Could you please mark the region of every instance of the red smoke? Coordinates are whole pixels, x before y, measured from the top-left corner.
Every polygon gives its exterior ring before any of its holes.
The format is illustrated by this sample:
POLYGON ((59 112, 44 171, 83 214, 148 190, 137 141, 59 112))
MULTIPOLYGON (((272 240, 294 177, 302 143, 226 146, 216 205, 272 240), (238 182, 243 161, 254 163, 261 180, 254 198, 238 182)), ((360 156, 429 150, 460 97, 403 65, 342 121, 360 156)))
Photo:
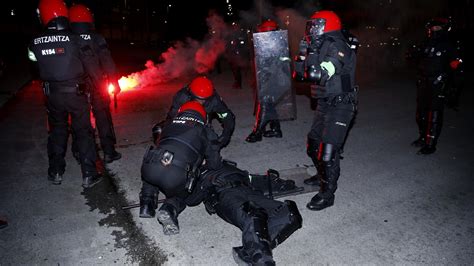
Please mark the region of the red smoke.
POLYGON ((226 25, 223 19, 215 14, 211 14, 207 19, 208 27, 210 31, 202 43, 192 39, 188 39, 185 41, 178 41, 160 56, 163 62, 158 63, 148 60, 145 65, 146 69, 140 72, 136 72, 131 74, 126 77, 122 77, 119 81, 122 91, 129 90, 138 87, 152 86, 160 83, 164 83, 180 77, 198 74, 204 74, 209 72, 213 69, 218 58, 225 50, 225 40, 230 31, 230 27, 226 25))

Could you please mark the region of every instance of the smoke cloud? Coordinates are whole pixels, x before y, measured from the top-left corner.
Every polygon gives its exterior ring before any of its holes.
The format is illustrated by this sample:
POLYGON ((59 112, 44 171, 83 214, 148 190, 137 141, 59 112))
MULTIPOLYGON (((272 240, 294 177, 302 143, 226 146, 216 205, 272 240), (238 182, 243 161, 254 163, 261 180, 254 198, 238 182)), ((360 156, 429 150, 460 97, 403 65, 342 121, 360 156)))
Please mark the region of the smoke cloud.
POLYGON ((164 52, 160 56, 160 62, 155 62, 149 59, 145 65, 146 69, 140 72, 133 73, 123 79, 122 85, 127 86, 126 84, 138 84, 142 87, 151 86, 162 83, 165 83, 181 77, 199 74, 205 74, 212 71, 219 56, 225 51, 226 43, 226 39, 232 30, 230 26, 226 24, 222 18, 213 12, 207 18, 209 32, 202 42, 189 38, 184 41, 177 41, 164 52))

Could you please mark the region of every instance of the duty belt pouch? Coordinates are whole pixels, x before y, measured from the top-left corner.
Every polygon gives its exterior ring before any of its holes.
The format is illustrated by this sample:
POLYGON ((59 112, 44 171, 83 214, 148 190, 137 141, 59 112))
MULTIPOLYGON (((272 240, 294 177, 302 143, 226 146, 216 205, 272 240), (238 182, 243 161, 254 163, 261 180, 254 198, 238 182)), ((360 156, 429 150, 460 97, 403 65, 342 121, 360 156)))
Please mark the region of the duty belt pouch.
POLYGON ((187 169, 186 170, 186 186, 185 186, 188 192, 191 193, 194 187, 195 183, 195 181, 198 179, 195 177, 198 177, 200 173, 199 172, 199 168, 194 166, 192 167, 188 165, 187 169))

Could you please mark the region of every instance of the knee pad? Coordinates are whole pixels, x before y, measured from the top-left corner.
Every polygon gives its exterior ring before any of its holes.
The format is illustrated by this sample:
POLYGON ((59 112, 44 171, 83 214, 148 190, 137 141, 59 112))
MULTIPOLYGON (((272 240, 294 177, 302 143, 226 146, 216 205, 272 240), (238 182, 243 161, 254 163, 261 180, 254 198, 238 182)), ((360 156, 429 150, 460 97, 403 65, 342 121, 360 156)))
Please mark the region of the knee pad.
POLYGON ((336 150, 335 146, 332 144, 327 143, 323 143, 322 148, 322 161, 326 163, 331 161, 335 158, 336 150))
POLYGON ((295 202, 290 200, 285 200, 284 204, 278 209, 278 213, 279 212, 275 218, 278 221, 270 221, 271 224, 276 223, 277 225, 281 225, 278 231, 273 233, 271 237, 271 245, 272 249, 283 242, 297 230, 302 227, 302 217, 299 211, 295 202))

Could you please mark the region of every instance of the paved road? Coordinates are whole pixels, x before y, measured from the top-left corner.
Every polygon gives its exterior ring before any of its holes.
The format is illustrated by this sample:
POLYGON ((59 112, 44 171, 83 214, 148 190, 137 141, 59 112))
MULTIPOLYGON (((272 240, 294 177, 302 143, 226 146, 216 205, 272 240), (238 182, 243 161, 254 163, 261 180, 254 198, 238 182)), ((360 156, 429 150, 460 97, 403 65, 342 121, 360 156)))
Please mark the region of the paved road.
MULTIPOLYGON (((415 89, 411 74, 399 74, 394 78, 364 80, 361 90, 359 114, 346 144, 341 176, 335 206, 320 212, 311 212, 304 207, 313 194, 304 194, 287 197, 296 201, 303 216, 303 228, 274 250, 274 257, 278 264, 288 265, 341 264, 471 264, 474 259, 473 165, 474 146, 471 141, 474 130, 472 119, 474 112, 472 91, 465 91, 460 112, 447 111, 437 154, 419 157, 409 144, 417 135, 414 117, 415 89)), ((0 214, 8 218, 12 225, 0 232, 0 260, 6 264, 135 264, 140 262, 188 265, 192 264, 233 265, 231 248, 240 244, 240 231, 215 216, 209 216, 202 206, 186 209, 180 216, 181 234, 174 236, 164 236, 156 219, 138 219, 138 209, 123 213, 118 207, 124 203, 137 201, 140 187, 140 166, 144 151, 150 143, 150 127, 165 116, 173 93, 189 80, 123 93, 119 98, 119 108, 113 113, 122 159, 107 166, 110 178, 100 186, 84 193, 80 186, 79 169, 70 155, 64 184, 56 187, 46 183, 46 136, 41 96, 35 85, 24 90, 7 109, 2 109, 0 139, 3 150, 0 161, 2 180, 0 184, 0 214)), ((288 172, 305 170, 310 174, 315 170, 305 152, 305 136, 311 124, 312 118, 308 97, 297 95, 298 120, 281 123, 284 137, 280 139, 266 139, 254 145, 244 142, 253 125, 251 91, 247 86, 242 90, 232 90, 229 72, 213 77, 219 92, 237 116, 237 126, 231 143, 223 152, 223 156, 237 162, 240 167, 254 173, 262 173, 271 168, 288 172)))

